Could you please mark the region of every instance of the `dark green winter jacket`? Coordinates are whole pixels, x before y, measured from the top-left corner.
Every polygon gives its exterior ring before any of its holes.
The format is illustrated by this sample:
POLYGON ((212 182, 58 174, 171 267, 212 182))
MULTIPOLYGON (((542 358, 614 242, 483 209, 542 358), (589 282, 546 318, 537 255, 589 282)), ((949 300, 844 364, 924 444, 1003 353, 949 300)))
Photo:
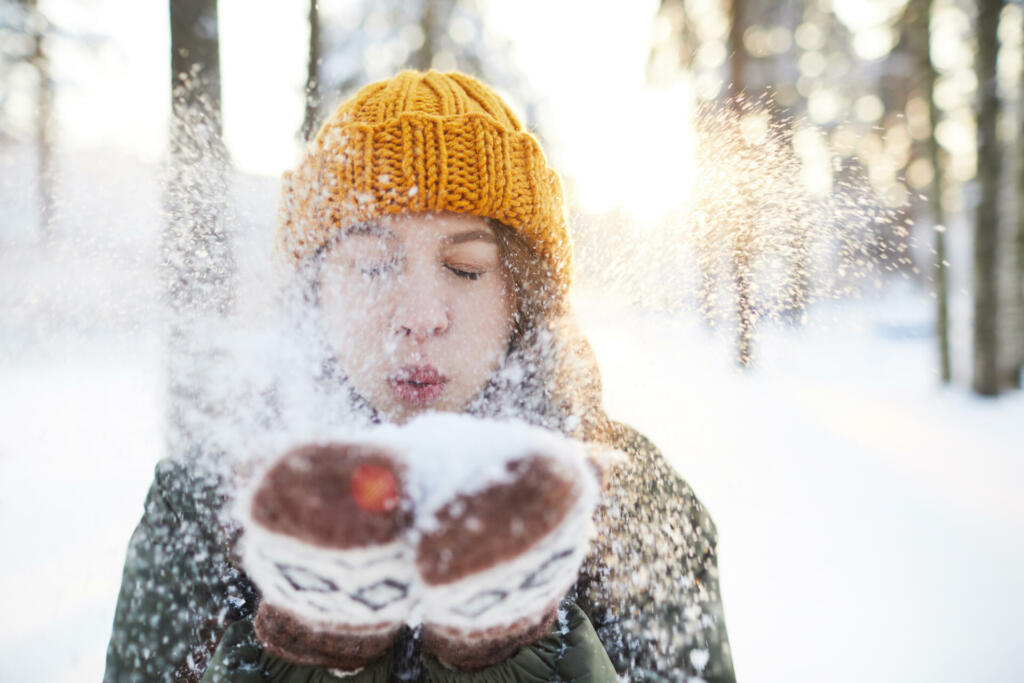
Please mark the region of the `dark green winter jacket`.
POLYGON ((105 682, 140 681, 273 681, 281 683, 314 683, 339 680, 355 683, 395 680, 472 681, 478 683, 557 680, 598 682, 612 680, 616 672, 641 681, 683 681, 695 677, 711 683, 735 681, 724 622, 716 565, 716 532, 712 521, 691 490, 646 438, 619 424, 607 441, 626 456, 609 473, 595 521, 598 533, 576 584, 563 603, 565 620, 547 636, 491 668, 469 674, 449 670, 419 651, 418 641, 407 628, 400 634, 389 656, 354 676, 340 680, 325 670, 294 665, 263 652, 254 636, 251 623, 258 601, 257 593, 232 556, 233 531, 224 526, 224 499, 216 482, 198 475, 197 468, 172 460, 159 462, 142 519, 130 541, 107 657, 105 682))

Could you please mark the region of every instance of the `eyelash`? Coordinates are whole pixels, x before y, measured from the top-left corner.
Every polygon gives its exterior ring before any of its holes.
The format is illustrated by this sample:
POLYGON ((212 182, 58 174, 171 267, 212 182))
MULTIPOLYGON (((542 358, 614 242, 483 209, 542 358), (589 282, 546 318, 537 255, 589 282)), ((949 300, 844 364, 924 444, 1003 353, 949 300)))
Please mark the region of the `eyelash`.
MULTIPOLYGON (((396 265, 392 263, 384 263, 365 268, 359 270, 364 277, 375 278, 392 272, 396 265)), ((455 276, 465 280, 474 281, 478 280, 485 273, 481 272, 463 270, 454 266, 446 265, 445 268, 451 272, 455 276)))
POLYGON ((449 265, 444 266, 456 276, 460 278, 472 281, 478 280, 483 273, 481 272, 465 271, 449 265))

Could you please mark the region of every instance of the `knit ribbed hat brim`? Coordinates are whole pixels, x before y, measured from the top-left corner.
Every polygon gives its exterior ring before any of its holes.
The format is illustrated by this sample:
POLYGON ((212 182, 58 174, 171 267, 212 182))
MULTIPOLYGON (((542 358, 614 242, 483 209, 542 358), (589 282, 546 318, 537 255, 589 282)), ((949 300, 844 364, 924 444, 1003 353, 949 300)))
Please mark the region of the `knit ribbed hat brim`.
POLYGON ((538 254, 548 261, 559 282, 567 286, 571 276, 571 246, 567 230, 561 181, 549 166, 536 138, 524 129, 502 100, 488 87, 464 74, 404 71, 388 81, 369 85, 344 104, 326 121, 296 171, 286 174, 277 239, 278 250, 294 259, 303 260, 351 225, 382 216, 431 211, 450 211, 495 219, 519 231, 538 254))

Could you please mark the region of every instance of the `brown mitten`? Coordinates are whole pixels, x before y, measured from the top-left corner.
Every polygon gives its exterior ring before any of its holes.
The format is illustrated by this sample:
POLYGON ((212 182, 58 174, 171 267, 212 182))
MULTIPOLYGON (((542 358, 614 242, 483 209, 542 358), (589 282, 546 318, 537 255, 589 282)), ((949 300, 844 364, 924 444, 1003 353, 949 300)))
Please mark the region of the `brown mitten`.
POLYGON ((549 632, 559 601, 574 582, 588 546, 599 483, 579 443, 524 423, 483 420, 463 415, 437 414, 366 433, 361 443, 308 446, 291 451, 274 464, 240 506, 244 532, 242 543, 243 565, 264 597, 255 621, 256 634, 270 653, 297 663, 351 671, 383 656, 402 623, 421 623, 424 647, 447 665, 464 670, 480 669, 503 659, 549 632))
POLYGON ((257 636, 269 653, 295 663, 351 671, 380 658, 389 648, 399 627, 405 622, 414 600, 412 587, 415 581, 410 547, 403 536, 411 521, 411 512, 403 491, 405 470, 397 456, 379 447, 353 444, 307 445, 288 452, 260 478, 255 488, 239 504, 243 524, 242 557, 244 567, 263 595, 254 624, 257 636))
MULTIPOLYGON (((416 564, 422 579, 423 646, 449 667, 467 671, 482 668, 507 658, 523 646, 538 640, 550 630, 560 600, 574 582, 587 550, 597 490, 597 481, 575 444, 546 435, 538 442, 523 441, 519 457, 504 462, 504 473, 471 493, 457 493, 429 516, 429 511, 417 511, 417 525, 425 528, 416 550, 416 564)), ((517 441, 531 433, 519 431, 517 441)))

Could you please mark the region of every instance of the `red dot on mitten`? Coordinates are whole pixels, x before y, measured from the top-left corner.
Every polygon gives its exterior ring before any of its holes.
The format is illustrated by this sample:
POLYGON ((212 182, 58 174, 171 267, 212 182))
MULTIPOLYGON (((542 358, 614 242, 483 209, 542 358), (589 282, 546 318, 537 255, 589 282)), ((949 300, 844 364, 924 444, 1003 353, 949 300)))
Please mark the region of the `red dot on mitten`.
POLYGON ((301 445, 284 454, 263 474, 244 513, 247 539, 243 544, 244 565, 263 595, 254 623, 255 633, 267 652, 292 663, 353 671, 380 659, 389 647, 415 601, 409 588, 415 577, 410 548, 400 541, 412 518, 405 504, 404 466, 400 456, 373 444, 335 443, 301 445))
POLYGON ((350 485, 352 496, 357 506, 364 510, 371 512, 390 512, 397 507, 399 500, 396 481, 392 472, 384 467, 373 465, 360 465, 353 470, 350 485))
POLYGON ((312 444, 295 448, 277 461, 263 477, 252 499, 251 519, 266 530, 291 537, 320 548, 354 549, 394 542, 410 522, 409 515, 403 508, 403 483, 402 466, 390 453, 377 447, 358 444, 335 443, 322 445, 312 444))

